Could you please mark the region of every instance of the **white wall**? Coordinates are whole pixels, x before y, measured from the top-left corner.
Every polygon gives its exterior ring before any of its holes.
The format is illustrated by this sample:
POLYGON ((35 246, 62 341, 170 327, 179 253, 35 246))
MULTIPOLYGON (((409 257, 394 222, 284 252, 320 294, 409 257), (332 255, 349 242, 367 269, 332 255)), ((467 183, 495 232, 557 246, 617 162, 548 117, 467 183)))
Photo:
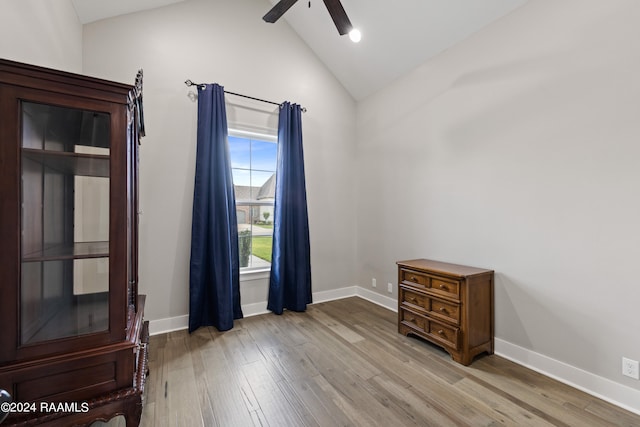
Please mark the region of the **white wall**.
POLYGON ((358 283, 371 289, 371 277, 383 283, 396 281, 395 260, 425 258, 496 269, 496 338, 508 349, 524 348, 525 353, 567 364, 576 375, 585 371, 604 384, 619 383, 618 391, 628 391, 627 398, 614 398, 638 411, 639 382, 620 375, 622 355, 640 361, 640 286, 636 272, 640 257, 640 61, 638 52, 640 3, 634 0, 531 0, 525 6, 429 62, 358 105, 358 283))
MULTIPOLYGON (((353 166, 355 159, 355 102, 309 49, 284 22, 269 26, 260 19, 271 6, 266 0, 241 1, 227 0, 193 0, 171 6, 96 22, 84 26, 84 73, 123 82, 132 82, 138 68, 144 68, 144 101, 147 136, 142 140, 140 172, 142 218, 140 226, 140 290, 148 295, 145 317, 152 320, 183 318, 188 313, 190 236, 196 142, 196 122, 197 104, 187 95, 194 90, 183 83, 187 78, 197 82, 218 82, 228 90, 278 102, 286 100, 299 103, 309 110, 302 118, 311 238, 313 292, 322 292, 353 285, 355 280, 355 187, 353 166)), ((245 281, 241 287, 243 305, 266 307, 267 280, 245 281)), ((264 124, 272 122, 277 107, 255 104, 256 108, 264 110, 264 124)), ((232 110, 230 121, 238 117, 232 110)), ((181 326, 167 321, 165 325, 181 326)))
POLYGON ((78 19, 70 0, 1 0, 0 5, 0 58, 38 65, 56 69, 78 73, 82 72, 82 26, 78 19))

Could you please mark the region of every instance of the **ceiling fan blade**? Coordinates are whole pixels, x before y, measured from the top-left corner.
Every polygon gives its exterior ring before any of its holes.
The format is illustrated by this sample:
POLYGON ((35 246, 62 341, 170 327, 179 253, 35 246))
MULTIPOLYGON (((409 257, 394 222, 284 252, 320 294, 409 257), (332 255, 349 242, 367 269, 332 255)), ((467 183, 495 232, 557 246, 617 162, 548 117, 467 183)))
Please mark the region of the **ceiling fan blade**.
POLYGON ((340 35, 348 34, 353 28, 353 27, 340 1, 341 0, 323 0, 333 20, 340 35))
POLYGON ((266 14, 262 18, 265 22, 274 23, 290 8, 298 1, 296 0, 281 0, 266 14))

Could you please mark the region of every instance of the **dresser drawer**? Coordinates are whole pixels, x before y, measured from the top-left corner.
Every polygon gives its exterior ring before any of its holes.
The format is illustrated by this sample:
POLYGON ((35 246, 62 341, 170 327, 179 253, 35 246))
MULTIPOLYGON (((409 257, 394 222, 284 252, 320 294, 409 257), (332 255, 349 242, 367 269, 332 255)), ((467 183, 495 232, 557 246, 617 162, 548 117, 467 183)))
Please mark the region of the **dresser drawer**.
POLYGON ((424 311, 424 313, 429 315, 458 325, 460 321, 460 304, 449 302, 418 292, 406 287, 402 286, 400 288, 400 300, 402 304, 408 306, 414 310, 424 311))
POLYGON ((459 328, 451 326, 435 321, 428 317, 400 308, 400 319, 401 323, 415 330, 416 333, 455 350, 459 350, 459 328))
POLYGON ((430 282, 430 290, 441 295, 458 299, 460 292, 460 283, 456 281, 452 281, 440 278, 432 278, 430 282))
POLYGON ((453 280, 406 269, 400 269, 400 282, 418 289, 423 289, 440 295, 458 300, 460 297, 460 282, 453 280))
POLYGON ((442 318, 442 319, 453 323, 459 326, 460 320, 460 304, 451 303, 435 298, 434 297, 431 301, 430 313, 432 316, 442 318))
POLYGON ((438 322, 433 321, 429 321, 428 326, 427 334, 446 345, 455 349, 459 349, 459 328, 455 328, 438 322))
POLYGON ((415 286, 423 288, 429 288, 430 277, 422 273, 410 270, 402 269, 401 268, 401 272, 400 276, 401 282, 406 282, 415 286))
POLYGON ((413 328, 418 329, 423 333, 428 330, 428 320, 424 317, 411 312, 407 310, 401 309, 400 314, 401 323, 402 322, 413 328))
POLYGON ((412 306, 412 308, 422 310, 426 312, 430 311, 431 302, 429 297, 423 294, 401 286, 400 289, 400 301, 404 304, 412 306))

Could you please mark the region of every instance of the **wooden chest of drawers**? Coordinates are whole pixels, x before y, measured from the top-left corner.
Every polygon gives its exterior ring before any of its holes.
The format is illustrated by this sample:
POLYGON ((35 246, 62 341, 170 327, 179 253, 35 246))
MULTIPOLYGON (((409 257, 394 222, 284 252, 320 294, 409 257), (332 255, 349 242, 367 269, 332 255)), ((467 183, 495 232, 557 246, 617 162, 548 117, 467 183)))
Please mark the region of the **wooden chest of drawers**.
POLYGON ((494 272, 490 270, 423 259, 405 261, 398 261, 398 332, 404 335, 414 334, 442 347, 449 353, 455 361, 464 365, 469 365, 475 356, 483 352, 494 354, 494 314, 493 293, 494 272))

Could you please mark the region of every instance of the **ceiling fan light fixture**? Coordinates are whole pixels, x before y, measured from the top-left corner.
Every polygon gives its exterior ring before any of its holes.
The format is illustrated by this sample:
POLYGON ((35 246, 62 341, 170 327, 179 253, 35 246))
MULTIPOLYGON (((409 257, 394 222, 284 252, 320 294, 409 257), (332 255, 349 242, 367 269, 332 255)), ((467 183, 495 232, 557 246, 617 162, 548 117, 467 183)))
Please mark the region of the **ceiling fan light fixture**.
POLYGON ((358 29, 354 28, 348 33, 350 38, 352 42, 357 43, 361 41, 362 35, 360 31, 358 29))

